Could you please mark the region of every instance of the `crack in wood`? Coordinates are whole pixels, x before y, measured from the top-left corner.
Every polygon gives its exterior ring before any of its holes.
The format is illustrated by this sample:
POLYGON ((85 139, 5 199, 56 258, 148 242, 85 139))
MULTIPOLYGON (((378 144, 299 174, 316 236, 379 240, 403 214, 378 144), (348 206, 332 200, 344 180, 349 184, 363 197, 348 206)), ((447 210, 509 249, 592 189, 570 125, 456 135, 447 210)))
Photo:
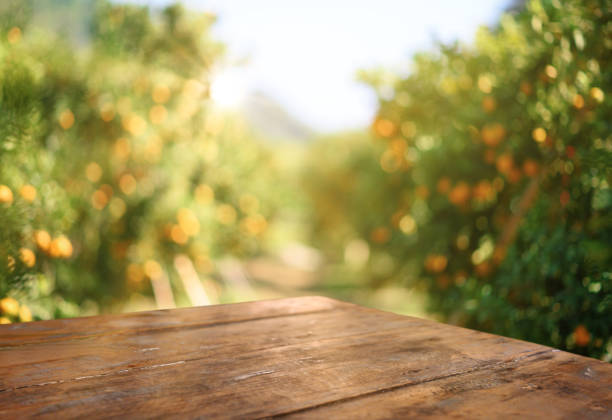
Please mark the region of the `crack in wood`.
POLYGON ((181 361, 166 363, 136 367, 123 369, 116 371, 105 372, 98 374, 81 376, 68 379, 62 379, 34 384, 23 385, 11 388, 7 388, 0 390, 2 392, 13 391, 28 388, 40 387, 45 386, 79 381, 81 380, 92 379, 120 374, 131 373, 131 372, 155 369, 160 368, 185 364, 186 360, 181 360, 181 361))
POLYGON ((270 374, 276 372, 273 370, 263 370, 255 372, 254 372, 238 376, 232 379, 235 381, 245 380, 246 379, 257 376, 270 374))

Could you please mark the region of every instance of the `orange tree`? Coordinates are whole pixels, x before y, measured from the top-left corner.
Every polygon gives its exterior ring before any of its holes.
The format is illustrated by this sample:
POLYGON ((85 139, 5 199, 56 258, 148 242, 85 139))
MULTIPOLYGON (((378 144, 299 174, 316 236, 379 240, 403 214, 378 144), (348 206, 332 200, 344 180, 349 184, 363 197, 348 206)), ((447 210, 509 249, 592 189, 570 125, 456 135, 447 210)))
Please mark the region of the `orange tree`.
MULTIPOLYGON (((495 30, 481 29, 473 45, 440 45, 435 51, 416 54, 409 76, 366 76, 379 93, 380 107, 372 129, 381 152, 369 160, 347 159, 342 171, 353 173, 361 186, 323 198, 315 196, 318 225, 323 226, 329 205, 347 216, 353 235, 368 241, 372 256, 380 253, 388 258, 388 279, 423 286, 428 293, 431 310, 447 320, 471 327, 542 343, 598 357, 612 353, 612 222, 610 108, 611 79, 609 46, 610 5, 602 1, 531 1, 521 13, 503 16, 495 30), (348 209, 345 198, 355 203, 348 209), (367 182, 378 179, 374 186, 367 182)), ((321 183, 333 176, 320 169, 321 183)), ((377 285, 382 280, 370 275, 377 285)))
POLYGON ((382 99, 378 116, 373 126, 375 133, 389 143, 381 158, 382 169, 402 179, 400 190, 412 197, 403 222, 408 229, 393 229, 398 242, 391 251, 399 258, 417 258, 423 262, 419 275, 428 288, 432 309, 464 325, 599 356, 610 351, 612 308, 611 246, 612 240, 610 177, 611 148, 610 129, 610 104, 604 93, 610 91, 611 73, 606 35, 609 31, 610 6, 601 1, 533 1, 515 17, 504 16, 495 31, 481 30, 473 47, 441 46, 437 52, 416 55, 412 74, 395 82, 391 99, 382 99))
POLYGON ((166 277, 179 299, 186 299, 180 278, 182 271, 206 276, 215 270, 211 260, 228 254, 242 256, 258 252, 275 207, 275 189, 268 188, 275 166, 271 153, 254 140, 240 121, 221 114, 208 105, 209 76, 224 48, 209 37, 212 16, 185 13, 179 6, 170 6, 155 17, 144 7, 114 5, 96 1, 87 48, 80 48, 28 23, 27 2, 16 2, 2 11, 0 51, 0 297, 8 309, 0 308, 2 322, 31 319, 27 306, 20 317, 18 300, 28 303, 37 317, 76 315, 80 309, 108 308, 120 303, 132 293, 152 293, 148 278, 166 277))

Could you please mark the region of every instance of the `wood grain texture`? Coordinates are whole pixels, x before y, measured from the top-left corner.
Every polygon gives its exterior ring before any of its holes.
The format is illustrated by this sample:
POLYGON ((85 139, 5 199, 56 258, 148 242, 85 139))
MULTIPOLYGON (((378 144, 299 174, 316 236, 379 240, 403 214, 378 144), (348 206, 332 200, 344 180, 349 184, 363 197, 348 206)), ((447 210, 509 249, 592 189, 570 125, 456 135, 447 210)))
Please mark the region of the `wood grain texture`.
POLYGON ((542 346, 424 320, 378 311, 322 297, 305 297, 267 301, 0 326, 0 418, 132 417, 137 418, 252 418, 271 417, 320 418, 493 417, 612 418, 612 365, 542 346))

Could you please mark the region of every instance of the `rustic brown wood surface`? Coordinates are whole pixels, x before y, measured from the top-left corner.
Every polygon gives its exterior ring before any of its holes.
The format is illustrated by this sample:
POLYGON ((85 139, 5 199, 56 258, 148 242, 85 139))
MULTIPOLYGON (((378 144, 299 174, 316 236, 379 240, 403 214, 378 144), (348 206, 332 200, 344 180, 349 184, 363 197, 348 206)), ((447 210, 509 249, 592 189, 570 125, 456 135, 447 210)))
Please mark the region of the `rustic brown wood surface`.
POLYGON ((121 417, 144 418, 251 418, 270 417, 319 418, 410 418, 414 417, 517 418, 612 418, 612 365, 546 347, 415 318, 400 316, 321 297, 305 297, 279 300, 8 325, 0 325, 0 418, 77 418, 121 417))

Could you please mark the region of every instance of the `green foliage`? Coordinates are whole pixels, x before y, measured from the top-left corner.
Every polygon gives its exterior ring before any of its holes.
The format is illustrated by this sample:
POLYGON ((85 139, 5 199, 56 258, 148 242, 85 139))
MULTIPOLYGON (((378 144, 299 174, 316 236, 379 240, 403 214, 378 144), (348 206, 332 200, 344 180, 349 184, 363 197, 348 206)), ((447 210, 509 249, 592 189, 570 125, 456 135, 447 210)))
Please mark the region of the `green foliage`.
POLYGON ((612 346, 612 224, 610 99, 606 96, 611 90, 609 4, 596 1, 533 1, 517 16, 504 16, 495 30, 481 29, 474 45, 441 45, 434 51, 416 55, 408 77, 379 72, 364 76, 380 95, 380 109, 372 127, 376 143, 368 148, 382 150, 370 159, 361 144, 354 145, 342 163, 332 162, 326 153, 318 153, 320 170, 311 181, 310 190, 318 211, 315 239, 329 241, 326 220, 336 213, 344 216, 337 241, 348 251, 351 241, 366 241, 370 254, 366 272, 379 265, 387 268, 386 276, 367 275, 375 288, 385 279, 426 290, 431 309, 443 319, 466 326, 546 344, 597 357, 610 357, 612 346), (341 179, 345 188, 324 189, 330 179, 341 179))
POLYGON ((210 69, 224 49, 208 35, 213 16, 188 14, 178 6, 171 6, 156 16, 143 7, 116 5, 101 1, 96 3, 87 50, 39 29, 30 31, 24 21, 7 28, 0 43, 0 244, 0 298, 10 295, 32 307, 35 317, 44 318, 113 309, 134 294, 152 295, 149 278, 168 278, 178 300, 187 300, 175 257, 185 255, 200 276, 209 276, 214 270, 212 261, 227 255, 246 256, 260 253, 269 223, 273 222, 279 189, 271 191, 266 186, 276 178, 276 162, 270 151, 259 143, 239 119, 212 109, 208 99, 210 69))

